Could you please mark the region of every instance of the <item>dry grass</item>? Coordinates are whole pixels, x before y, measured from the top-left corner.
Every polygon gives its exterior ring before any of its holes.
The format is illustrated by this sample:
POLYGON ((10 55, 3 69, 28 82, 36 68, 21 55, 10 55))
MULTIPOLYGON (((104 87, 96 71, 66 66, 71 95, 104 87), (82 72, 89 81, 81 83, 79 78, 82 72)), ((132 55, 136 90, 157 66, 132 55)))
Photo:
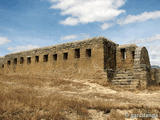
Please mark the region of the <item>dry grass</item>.
POLYGON ((32 77, 32 79, 28 77, 16 76, 8 77, 10 76, 4 76, 0 78, 0 119, 7 120, 18 120, 24 119, 28 120, 29 119, 33 120, 42 119, 46 119, 51 120, 49 119, 58 120, 66 120, 70 118, 65 117, 69 114, 75 113, 76 114, 76 118, 82 119, 86 119, 87 120, 88 114, 86 107, 86 102, 81 101, 72 97, 70 97, 64 96, 55 92, 56 93, 44 97, 43 93, 39 92, 39 91, 34 89, 35 86, 43 87, 46 83, 50 82, 54 86, 58 86, 68 84, 66 85, 71 84, 71 82, 59 79, 52 79, 44 81, 43 79, 39 79, 32 77), (42 82, 44 82, 43 84, 42 86, 42 82))
POLYGON ((147 89, 150 91, 159 91, 160 90, 160 86, 149 86, 147 89))
POLYGON ((66 120, 67 118, 67 114, 76 112, 76 113, 81 119, 83 118, 87 118, 88 114, 86 107, 85 109, 86 103, 85 102, 76 100, 77 99, 69 98, 65 97, 55 93, 55 94, 52 95, 47 97, 38 97, 39 93, 36 93, 38 92, 31 89, 29 89, 19 88, 6 93, 0 92, 0 102, 1 100, 0 107, 0 119, 12 120, 23 119, 27 119, 25 120, 32 119, 43 119, 64 120, 62 119, 66 120))
POLYGON ((97 112, 101 111, 103 114, 102 118, 112 120, 118 120, 116 119, 123 120, 125 115, 117 111, 118 108, 120 111, 127 110, 133 110, 133 113, 138 110, 142 113, 148 111, 160 113, 160 108, 158 105, 157 107, 147 106, 147 104, 135 102, 134 100, 124 97, 119 95, 119 93, 114 94, 92 93, 80 93, 80 89, 86 89, 86 88, 90 89, 90 87, 85 84, 78 82, 67 80, 56 78, 45 77, 37 76, 27 76, 14 75, 10 76, 0 76, 0 120, 40 120, 90 120, 94 117, 89 113, 89 110, 96 110, 97 112), (47 91, 46 88, 49 88, 49 90, 55 90, 52 92, 47 91), (77 95, 72 93, 72 92, 77 93, 77 95), (109 117, 105 116, 109 115, 109 117))

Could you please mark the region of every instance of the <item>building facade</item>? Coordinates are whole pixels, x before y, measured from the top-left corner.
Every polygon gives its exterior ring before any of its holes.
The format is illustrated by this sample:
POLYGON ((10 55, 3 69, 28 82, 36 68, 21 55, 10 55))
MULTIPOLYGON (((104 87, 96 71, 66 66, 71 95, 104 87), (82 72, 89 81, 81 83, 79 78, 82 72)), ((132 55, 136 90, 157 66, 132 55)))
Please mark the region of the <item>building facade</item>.
POLYGON ((115 85, 121 86, 134 87, 146 87, 149 82, 151 77, 150 73, 150 65, 148 53, 145 47, 139 47, 135 45, 119 45, 103 37, 97 37, 86 40, 68 43, 47 47, 27 51, 9 54, 0 59, 0 74, 44 74, 53 75, 66 78, 90 79, 98 81, 99 82, 103 81, 110 82, 115 85))

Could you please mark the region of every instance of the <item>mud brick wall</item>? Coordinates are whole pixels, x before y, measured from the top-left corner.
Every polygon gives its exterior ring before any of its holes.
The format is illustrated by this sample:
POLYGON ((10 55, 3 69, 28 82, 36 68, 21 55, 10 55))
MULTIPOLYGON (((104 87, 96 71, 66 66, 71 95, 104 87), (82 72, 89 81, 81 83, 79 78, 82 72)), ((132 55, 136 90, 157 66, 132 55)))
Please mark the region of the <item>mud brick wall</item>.
POLYGON ((5 56, 4 65, 4 73, 7 74, 11 74, 16 73, 21 74, 25 73, 26 74, 52 74, 58 76, 69 78, 79 78, 77 79, 84 78, 101 79, 105 79, 107 82, 107 74, 104 70, 104 63, 106 65, 105 66, 109 66, 111 62, 105 63, 106 62, 104 58, 104 43, 111 46, 115 46, 116 45, 112 42, 102 37, 96 37, 98 38, 94 38, 82 41, 67 43, 49 47, 41 48, 33 50, 11 54, 5 56), (38 61, 37 63, 37 59, 39 59, 38 61))
POLYGON ((116 64, 117 70, 120 69, 120 70, 124 69, 128 70, 126 69, 133 69, 134 64, 135 50, 137 47, 136 45, 132 44, 130 45, 121 45, 117 47, 116 56, 116 64))

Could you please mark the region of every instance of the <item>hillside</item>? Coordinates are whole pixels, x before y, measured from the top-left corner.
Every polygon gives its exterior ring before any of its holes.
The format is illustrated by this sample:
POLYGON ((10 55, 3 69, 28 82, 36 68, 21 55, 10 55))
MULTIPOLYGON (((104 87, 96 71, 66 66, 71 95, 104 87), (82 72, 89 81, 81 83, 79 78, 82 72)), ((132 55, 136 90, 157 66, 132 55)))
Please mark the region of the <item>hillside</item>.
MULTIPOLYGON (((67 79, 57 78, 53 76, 23 75, 0 75, 0 120, 124 120, 126 114, 133 118, 133 114, 145 114, 150 113, 153 117, 159 114, 160 115, 160 87, 151 87, 146 90, 135 90, 129 91, 109 86, 102 86, 96 83, 88 82, 91 80, 87 80, 67 79)), ((152 118, 147 118, 149 120, 152 118)))

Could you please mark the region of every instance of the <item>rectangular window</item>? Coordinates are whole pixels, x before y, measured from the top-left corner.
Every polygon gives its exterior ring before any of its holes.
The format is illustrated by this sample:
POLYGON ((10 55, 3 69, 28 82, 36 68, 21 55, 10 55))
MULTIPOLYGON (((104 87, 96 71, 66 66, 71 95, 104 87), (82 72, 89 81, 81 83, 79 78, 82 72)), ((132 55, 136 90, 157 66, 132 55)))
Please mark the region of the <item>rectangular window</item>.
POLYGON ((53 56, 53 60, 56 61, 57 61, 57 54, 54 54, 53 56))
POLYGON ((121 56, 123 60, 126 59, 126 50, 127 49, 123 48, 121 50, 121 56))
POLYGON ((80 49, 75 49, 75 58, 80 58, 80 49))
POLYGON ((20 59, 20 64, 23 64, 24 62, 24 58, 22 56, 20 59))
POLYGON ((39 61, 39 56, 35 56, 35 62, 38 63, 39 61))
POLYGON ((31 57, 27 57, 27 64, 31 64, 31 57))
POLYGON ((10 59, 9 61, 8 59, 7 64, 10 65, 11 63, 10 59))
POLYGON ((47 62, 48 60, 48 55, 44 55, 43 58, 43 62, 47 62))
POLYGON ((86 49, 86 57, 91 57, 91 49, 86 49))
POLYGON ((4 64, 2 64, 2 68, 4 68, 4 64))
POLYGON ((63 59, 66 60, 68 59, 68 53, 63 53, 63 59))
POLYGON ((17 58, 14 58, 14 64, 17 64, 17 58))
POLYGON ((134 60, 135 56, 135 51, 132 51, 132 57, 134 60))

